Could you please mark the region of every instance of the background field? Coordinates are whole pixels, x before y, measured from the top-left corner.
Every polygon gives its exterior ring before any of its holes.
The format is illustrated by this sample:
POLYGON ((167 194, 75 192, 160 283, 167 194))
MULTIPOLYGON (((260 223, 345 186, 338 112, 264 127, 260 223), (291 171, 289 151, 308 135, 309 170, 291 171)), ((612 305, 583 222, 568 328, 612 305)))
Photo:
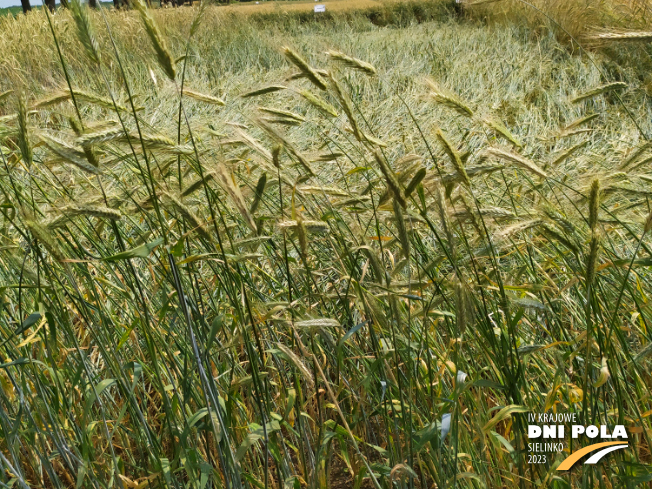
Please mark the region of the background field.
POLYGON ((544 2, 533 8, 518 2, 494 2, 472 7, 441 1, 411 1, 327 2, 328 14, 317 18, 301 4, 164 9, 147 12, 73 9, 0 19, 0 487, 254 487, 258 488, 343 487, 647 487, 652 479, 651 461, 650 203, 652 118, 648 10, 646 3, 544 2), (565 473, 554 470, 566 454, 549 457, 545 465, 527 463, 526 412, 576 412, 586 424, 627 425, 630 449, 611 454, 606 462, 565 473))

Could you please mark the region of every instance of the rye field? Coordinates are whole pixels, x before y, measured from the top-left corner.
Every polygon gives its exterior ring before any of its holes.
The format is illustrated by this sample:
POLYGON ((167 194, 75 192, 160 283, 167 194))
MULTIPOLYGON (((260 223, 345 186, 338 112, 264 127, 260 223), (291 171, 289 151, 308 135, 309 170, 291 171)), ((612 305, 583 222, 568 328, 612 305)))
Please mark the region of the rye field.
POLYGON ((91 8, 74 0, 67 7, 0 18, 0 488, 187 489, 638 488, 652 482, 652 141, 652 11, 646 2, 382 0, 326 1, 327 13, 317 16, 306 2, 149 9, 142 0, 132 0, 130 9, 91 8), (536 464, 529 459, 528 413, 575 413, 585 425, 626 426, 629 446, 597 464, 556 471, 574 444, 536 464))

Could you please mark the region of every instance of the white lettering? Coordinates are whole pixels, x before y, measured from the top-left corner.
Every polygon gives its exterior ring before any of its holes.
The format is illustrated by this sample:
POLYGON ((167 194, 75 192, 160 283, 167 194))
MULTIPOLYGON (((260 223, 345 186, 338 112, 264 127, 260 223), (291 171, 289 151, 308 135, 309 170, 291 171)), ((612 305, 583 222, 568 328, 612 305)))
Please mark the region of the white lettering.
POLYGON ((540 426, 534 425, 528 425, 528 438, 537 438, 541 436, 542 430, 540 426))
POLYGON ((597 426, 591 425, 586 428, 586 430, 585 434, 590 438, 594 438, 599 434, 599 430, 597 426))
POLYGON ((628 438, 625 428, 623 425, 616 425, 613 432, 612 437, 615 438, 619 437, 628 438))
POLYGON ((600 428, 600 434, 601 438, 611 438, 612 436, 607 431, 607 426, 605 425, 601 425, 600 428))
POLYGON ((580 425, 573 425, 572 428, 572 438, 576 439, 579 435, 584 433, 585 429, 584 426, 580 425))
POLYGON ((544 425, 543 428, 543 438, 556 438, 556 425, 544 425))

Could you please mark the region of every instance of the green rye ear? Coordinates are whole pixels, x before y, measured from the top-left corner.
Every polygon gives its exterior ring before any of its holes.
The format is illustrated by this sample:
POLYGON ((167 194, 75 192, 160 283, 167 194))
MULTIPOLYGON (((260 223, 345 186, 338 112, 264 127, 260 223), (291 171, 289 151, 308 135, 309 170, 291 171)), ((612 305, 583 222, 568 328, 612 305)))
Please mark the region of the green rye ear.
POLYGON ((89 9, 87 5, 82 5, 80 0, 70 0, 70 8, 76 27, 77 36, 83 46, 88 57, 93 64, 99 64, 101 59, 100 48, 96 38, 94 28, 89 17, 89 9))
POLYGON ((132 0, 134 6, 139 13, 147 34, 157 55, 157 60, 160 66, 166 75, 170 80, 174 81, 176 77, 176 68, 174 59, 157 24, 145 4, 144 0, 132 0))

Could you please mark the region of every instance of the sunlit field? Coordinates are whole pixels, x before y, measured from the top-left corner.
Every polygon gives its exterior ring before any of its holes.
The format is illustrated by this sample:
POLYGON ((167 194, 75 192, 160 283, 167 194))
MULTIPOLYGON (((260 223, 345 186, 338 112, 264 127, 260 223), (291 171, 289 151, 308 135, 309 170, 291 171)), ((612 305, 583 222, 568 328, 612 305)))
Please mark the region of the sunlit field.
POLYGON ((649 11, 644 3, 518 2, 326 0, 327 13, 314 14, 312 1, 155 9, 135 0, 130 10, 90 9, 75 1, 51 14, 45 9, 0 20, 0 488, 381 488, 649 488, 651 470, 652 264, 652 122, 649 11), (626 426, 629 446, 596 464, 556 471, 573 446, 536 464, 528 460, 527 413, 576 413, 586 425, 626 426))

